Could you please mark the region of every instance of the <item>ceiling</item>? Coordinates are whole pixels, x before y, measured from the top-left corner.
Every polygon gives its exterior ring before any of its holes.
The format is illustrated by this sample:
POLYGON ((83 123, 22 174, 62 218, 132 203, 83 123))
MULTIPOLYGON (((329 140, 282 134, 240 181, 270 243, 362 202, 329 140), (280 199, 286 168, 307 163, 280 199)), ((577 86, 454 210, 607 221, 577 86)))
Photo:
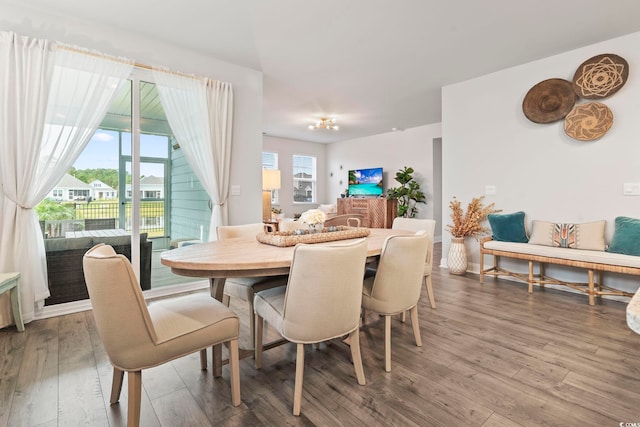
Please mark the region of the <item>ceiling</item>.
MULTIPOLYGON (((108 25, 213 56, 219 59, 262 71, 264 76, 263 131, 268 135, 318 142, 333 142, 441 122, 441 87, 447 85, 640 30, 640 2, 636 0, 539 0, 535 2, 503 0, 327 0, 320 2, 293 0, 193 0, 186 2, 163 0, 57 0, 29 0, 30 7, 108 25), (340 131, 309 130, 307 126, 321 117, 336 117, 340 131)), ((539 76, 571 78, 571 72, 566 76, 539 76)))

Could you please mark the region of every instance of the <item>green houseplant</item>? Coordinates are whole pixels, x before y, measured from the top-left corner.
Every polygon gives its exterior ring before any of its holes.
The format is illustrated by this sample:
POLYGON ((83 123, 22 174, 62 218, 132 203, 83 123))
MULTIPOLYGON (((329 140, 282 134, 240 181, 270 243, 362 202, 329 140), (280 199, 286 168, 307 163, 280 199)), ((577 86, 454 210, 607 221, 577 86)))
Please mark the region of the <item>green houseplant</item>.
POLYGON ((420 189, 420 184, 413 179, 414 169, 406 166, 396 173, 395 180, 401 184, 401 186, 387 189, 387 199, 398 199, 398 216, 401 217, 414 218, 418 210, 416 206, 419 203, 425 203, 425 195, 420 189))

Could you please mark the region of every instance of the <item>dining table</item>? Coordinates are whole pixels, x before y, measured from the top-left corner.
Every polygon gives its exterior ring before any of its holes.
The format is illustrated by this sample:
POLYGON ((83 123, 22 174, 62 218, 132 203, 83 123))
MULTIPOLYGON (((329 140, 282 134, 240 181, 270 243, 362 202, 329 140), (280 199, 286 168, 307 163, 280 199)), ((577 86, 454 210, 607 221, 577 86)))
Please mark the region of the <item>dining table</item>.
MULTIPOLYGON (((223 300, 224 286, 226 278, 275 276, 288 274, 293 260, 294 246, 283 247, 262 243, 253 237, 237 237, 185 246, 163 252, 160 258, 162 264, 170 268, 172 273, 183 276, 209 279, 211 296, 219 301, 223 300)), ((379 256, 386 238, 393 235, 413 233, 407 230, 371 228, 368 236, 363 237, 367 243, 367 263, 375 262, 379 256)), ((221 372, 221 364, 214 361, 221 357, 221 346, 215 346, 213 355, 214 363, 214 376, 219 376, 221 372)), ((313 244, 320 245, 343 244, 356 239, 348 239, 313 244)))

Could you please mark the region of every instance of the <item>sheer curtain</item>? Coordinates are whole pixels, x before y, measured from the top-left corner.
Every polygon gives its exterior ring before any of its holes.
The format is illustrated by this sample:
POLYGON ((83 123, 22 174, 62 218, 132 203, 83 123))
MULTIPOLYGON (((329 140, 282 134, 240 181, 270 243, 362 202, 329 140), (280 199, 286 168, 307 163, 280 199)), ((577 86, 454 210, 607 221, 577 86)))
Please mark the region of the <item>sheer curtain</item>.
POLYGON ((133 66, 131 61, 118 58, 109 58, 96 53, 2 32, 0 36, 0 105, 0 178, 0 271, 17 271, 21 273, 21 290, 23 317, 26 321, 33 319, 36 306, 41 306, 45 298, 49 296, 43 239, 36 214, 33 209, 57 183, 79 155, 105 115, 117 90, 130 74, 133 66))
POLYGON ((170 125, 188 162, 213 202, 213 207, 209 231, 209 241, 216 239, 216 226, 227 224, 228 208, 226 204, 228 199, 231 156, 233 109, 233 92, 231 84, 208 79, 181 75, 154 69, 153 75, 161 101, 170 125))

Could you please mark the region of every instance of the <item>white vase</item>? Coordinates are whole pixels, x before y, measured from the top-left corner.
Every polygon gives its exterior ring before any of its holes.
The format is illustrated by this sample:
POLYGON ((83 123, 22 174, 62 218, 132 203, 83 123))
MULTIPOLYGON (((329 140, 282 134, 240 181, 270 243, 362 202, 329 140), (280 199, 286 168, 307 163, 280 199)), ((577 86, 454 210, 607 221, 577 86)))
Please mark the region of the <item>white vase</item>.
POLYGON ((454 237, 451 241, 451 246, 450 246, 447 260, 449 272, 450 274, 463 275, 467 272, 467 262, 466 249, 464 243, 464 238, 458 238, 454 237))

